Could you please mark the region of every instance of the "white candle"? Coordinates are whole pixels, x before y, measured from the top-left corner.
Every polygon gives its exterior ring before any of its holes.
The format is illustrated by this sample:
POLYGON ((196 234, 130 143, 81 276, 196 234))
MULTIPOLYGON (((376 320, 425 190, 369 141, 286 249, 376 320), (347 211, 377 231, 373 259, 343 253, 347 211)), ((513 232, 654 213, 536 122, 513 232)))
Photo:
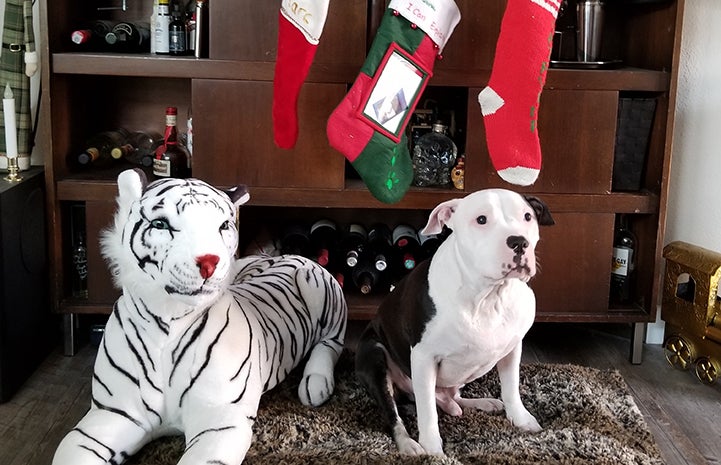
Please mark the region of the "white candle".
POLYGON ((15 102, 12 91, 8 83, 6 85, 3 101, 3 106, 5 130, 6 154, 8 158, 15 158, 18 156, 17 143, 17 130, 15 108, 15 102))

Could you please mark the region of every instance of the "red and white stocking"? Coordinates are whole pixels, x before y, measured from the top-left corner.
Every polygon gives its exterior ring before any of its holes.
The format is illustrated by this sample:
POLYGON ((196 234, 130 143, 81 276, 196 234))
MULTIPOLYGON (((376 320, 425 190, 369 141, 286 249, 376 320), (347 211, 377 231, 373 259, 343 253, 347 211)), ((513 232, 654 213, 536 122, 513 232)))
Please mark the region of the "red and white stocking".
POLYGON ((537 132, 540 97, 548 69, 555 23, 561 0, 508 0, 497 42, 493 66, 488 86, 479 93, 478 99, 484 119, 488 150, 494 167, 501 178, 510 183, 518 185, 532 185, 537 178, 541 167, 541 151, 537 132))
POLYGON ((313 60, 326 21, 329 0, 282 0, 279 16, 278 47, 274 77, 272 114, 273 118, 274 140, 278 147, 288 149, 294 147, 298 136, 297 103, 300 90, 313 60))

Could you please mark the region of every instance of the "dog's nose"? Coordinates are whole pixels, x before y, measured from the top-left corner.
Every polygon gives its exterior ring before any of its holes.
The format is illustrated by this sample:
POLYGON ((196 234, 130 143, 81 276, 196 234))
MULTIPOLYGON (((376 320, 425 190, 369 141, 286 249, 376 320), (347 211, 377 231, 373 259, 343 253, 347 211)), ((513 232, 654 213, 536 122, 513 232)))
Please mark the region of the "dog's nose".
POLYGON ((521 236, 509 236, 506 242, 508 247, 512 249, 517 254, 523 254, 528 246, 529 244, 525 237, 521 236))

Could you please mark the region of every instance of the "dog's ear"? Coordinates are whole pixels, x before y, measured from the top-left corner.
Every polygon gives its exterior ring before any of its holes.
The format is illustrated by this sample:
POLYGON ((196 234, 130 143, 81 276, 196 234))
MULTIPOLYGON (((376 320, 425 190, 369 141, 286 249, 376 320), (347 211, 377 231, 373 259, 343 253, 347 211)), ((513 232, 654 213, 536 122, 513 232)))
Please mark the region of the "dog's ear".
POLYGON ((526 195, 524 197, 527 202, 533 209, 536 215, 537 219, 539 225, 543 226, 547 226, 554 225, 555 223, 546 204, 538 198, 534 196, 526 195))
POLYGON ((451 199, 436 206, 430 215, 427 224, 421 232, 424 235, 432 235, 442 233, 444 224, 452 229, 449 222, 457 206, 461 199, 451 199))

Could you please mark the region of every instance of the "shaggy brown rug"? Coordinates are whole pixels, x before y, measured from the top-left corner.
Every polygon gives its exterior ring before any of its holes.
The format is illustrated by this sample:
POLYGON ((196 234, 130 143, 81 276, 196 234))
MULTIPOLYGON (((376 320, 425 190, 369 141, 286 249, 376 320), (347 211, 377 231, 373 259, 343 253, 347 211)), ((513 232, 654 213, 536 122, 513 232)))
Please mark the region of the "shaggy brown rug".
MULTIPOLYGON (((535 415, 544 430, 535 434, 523 433, 512 427, 503 414, 489 414, 478 411, 466 411, 460 418, 440 414, 440 426, 446 457, 411 457, 399 455, 391 438, 385 433, 375 405, 354 377, 352 354, 345 351, 336 369, 336 390, 331 399, 322 407, 315 409, 301 406, 296 393, 300 373, 295 373, 285 382, 262 398, 254 430, 254 440, 244 464, 280 464, 287 465, 402 464, 406 465, 433 464, 594 464, 663 464, 657 446, 621 375, 615 371, 604 371, 572 365, 526 364, 521 367, 521 396, 528 410, 535 415)), ((183 442, 180 437, 158 440, 148 445, 128 463, 135 465, 175 465, 182 454, 183 442)), ((495 371, 465 387, 465 396, 500 397, 499 381, 495 371)), ((412 404, 401 406, 401 413, 412 436, 417 437, 415 412, 412 404)))

